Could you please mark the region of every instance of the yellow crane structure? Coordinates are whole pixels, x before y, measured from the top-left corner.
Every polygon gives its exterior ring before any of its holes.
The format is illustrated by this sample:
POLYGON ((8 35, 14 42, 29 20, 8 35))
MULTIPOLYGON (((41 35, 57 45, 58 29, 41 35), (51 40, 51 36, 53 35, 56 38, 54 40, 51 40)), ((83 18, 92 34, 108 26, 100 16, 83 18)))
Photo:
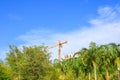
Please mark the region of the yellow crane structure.
POLYGON ((56 47, 58 47, 58 60, 60 63, 61 53, 61 49, 62 45, 68 43, 68 41, 61 42, 59 39, 58 42, 56 45, 51 46, 46 49, 48 49, 56 47))

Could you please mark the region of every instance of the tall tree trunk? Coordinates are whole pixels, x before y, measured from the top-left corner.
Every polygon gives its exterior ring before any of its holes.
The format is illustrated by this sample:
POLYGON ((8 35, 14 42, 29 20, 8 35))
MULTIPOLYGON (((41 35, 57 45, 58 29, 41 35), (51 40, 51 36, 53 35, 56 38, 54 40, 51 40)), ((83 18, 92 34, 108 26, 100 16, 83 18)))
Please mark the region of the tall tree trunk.
POLYGON ((120 74, 118 69, 118 80, 120 80, 120 74))
POLYGON ((97 80, 96 69, 96 65, 94 65, 94 74, 95 80, 97 80))
POLYGON ((107 69, 106 72, 106 80, 109 80, 109 73, 107 69))
POLYGON ((96 69, 96 65, 94 61, 92 61, 94 69, 94 79, 97 80, 96 69))
POLYGON ((90 71, 89 73, 89 80, 90 80, 91 76, 90 78, 90 71))

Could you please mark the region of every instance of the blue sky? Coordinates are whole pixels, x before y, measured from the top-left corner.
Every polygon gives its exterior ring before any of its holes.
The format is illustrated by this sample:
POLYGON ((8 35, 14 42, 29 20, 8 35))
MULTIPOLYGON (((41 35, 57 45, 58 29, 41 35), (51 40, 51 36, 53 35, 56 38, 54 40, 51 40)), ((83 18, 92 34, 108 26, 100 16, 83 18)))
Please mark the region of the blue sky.
MULTIPOLYGON (((58 39, 62 41, 67 40, 70 42, 65 47, 63 50, 64 55, 71 52, 75 51, 81 48, 81 47, 85 47, 92 41, 96 42, 99 44, 113 42, 118 43, 120 42, 120 38, 117 37, 120 33, 120 28, 119 24, 120 20, 120 0, 1 0, 0 3, 0 52, 1 50, 0 58, 4 58, 5 57, 5 53, 8 49, 8 45, 12 44, 15 45, 19 46, 26 45, 26 46, 33 45, 39 45, 44 42, 47 46, 48 45, 56 44, 58 39)), ((54 58, 55 57, 56 54, 53 54, 54 58)), ((52 50, 55 53, 55 49, 52 50)))

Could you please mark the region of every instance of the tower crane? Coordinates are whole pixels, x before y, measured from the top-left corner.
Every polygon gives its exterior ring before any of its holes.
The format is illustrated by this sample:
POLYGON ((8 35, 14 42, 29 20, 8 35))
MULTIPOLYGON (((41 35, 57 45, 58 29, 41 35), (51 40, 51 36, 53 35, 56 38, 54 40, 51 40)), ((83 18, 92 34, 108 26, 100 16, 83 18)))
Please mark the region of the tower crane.
POLYGON ((58 60, 60 63, 61 53, 61 49, 62 45, 68 43, 68 41, 60 42, 62 41, 58 40, 58 43, 55 45, 49 47, 46 49, 52 49, 50 48, 58 47, 58 60))

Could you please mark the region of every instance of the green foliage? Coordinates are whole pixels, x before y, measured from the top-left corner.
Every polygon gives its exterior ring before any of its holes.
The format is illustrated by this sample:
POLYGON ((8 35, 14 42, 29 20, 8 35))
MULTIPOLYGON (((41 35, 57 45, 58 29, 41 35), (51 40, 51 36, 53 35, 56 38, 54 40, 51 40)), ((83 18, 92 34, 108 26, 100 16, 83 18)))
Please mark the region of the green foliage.
POLYGON ((107 70, 109 73, 109 78, 110 80, 117 79, 117 68, 120 67, 120 50, 119 46, 114 43, 112 43, 104 45, 101 45, 99 46, 95 44, 97 43, 91 42, 89 48, 83 48, 78 52, 75 53, 73 58, 67 60, 63 60, 61 66, 62 64, 63 72, 63 73, 67 75, 67 76, 71 76, 72 79, 74 76, 74 80, 83 80, 84 77, 84 80, 105 80, 106 72, 107 70), (68 75, 69 71, 72 71, 73 75, 69 74, 68 75), (75 57, 76 56, 78 57, 75 57))
POLYGON ((0 62, 0 80, 11 80, 11 70, 7 67, 9 66, 6 66, 1 60, 0 62))
POLYGON ((53 62, 53 63, 49 60, 50 56, 50 55, 47 50, 46 52, 46 47, 42 46, 38 46, 28 47, 23 46, 22 49, 17 48, 19 47, 14 46, 10 46, 10 51, 7 53, 6 62, 0 62, 0 80, 106 80, 106 71, 109 75, 109 80, 117 80, 118 78, 118 70, 116 69, 120 68, 120 44, 111 43, 103 45, 97 45, 96 43, 92 42, 91 42, 89 46, 89 48, 83 48, 79 51, 75 53, 73 57, 68 59, 64 59, 61 61, 59 62, 56 58, 53 62))
POLYGON ((6 57, 7 63, 13 72, 12 74, 13 76, 12 78, 16 80, 37 80, 37 79, 41 80, 41 79, 43 80, 46 75, 50 73, 49 72, 51 69, 51 65, 49 59, 49 53, 46 52, 48 51, 46 51, 44 46, 40 46, 28 47, 23 46, 23 48, 21 50, 19 49, 15 46, 10 46, 10 52, 8 54, 7 59, 6 57))

